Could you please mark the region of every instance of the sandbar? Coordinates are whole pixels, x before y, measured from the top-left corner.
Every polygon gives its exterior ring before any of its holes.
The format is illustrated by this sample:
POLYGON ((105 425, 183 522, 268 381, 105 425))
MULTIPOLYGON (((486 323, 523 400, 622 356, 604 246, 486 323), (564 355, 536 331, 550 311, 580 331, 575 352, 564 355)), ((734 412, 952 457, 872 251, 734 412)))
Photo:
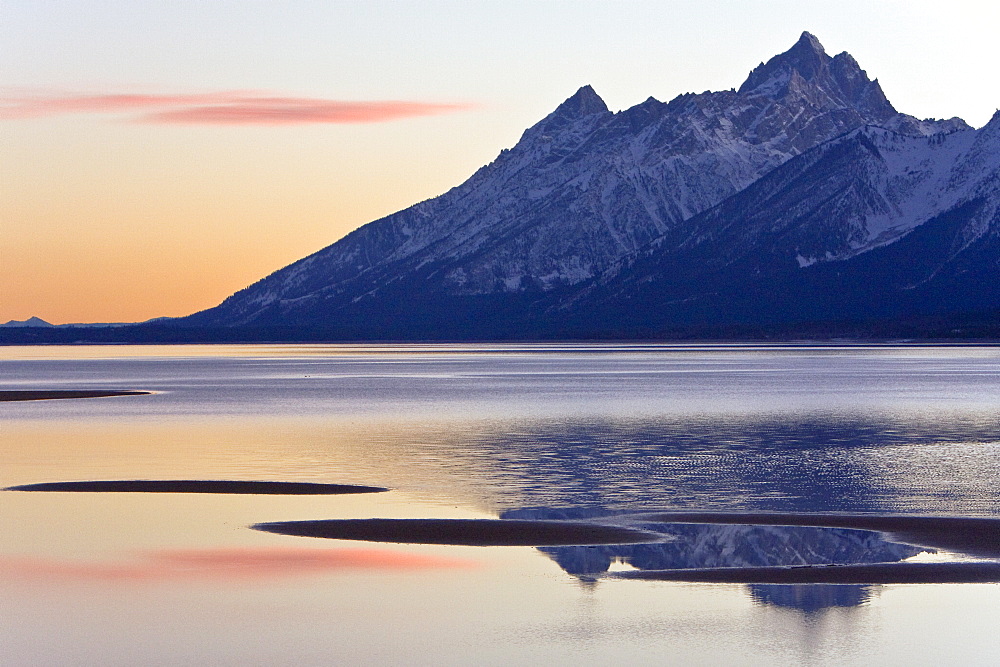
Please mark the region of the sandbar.
POLYGON ((1 390, 0 395, 0 402, 26 401, 93 398, 146 395, 153 393, 149 391, 123 390, 1 390))
POLYGON ((491 519, 379 519, 322 520, 263 523, 252 525, 252 529, 287 535, 333 539, 399 543, 477 546, 557 546, 611 544, 630 544, 662 541, 665 536, 653 532, 629 528, 582 522, 491 519))
POLYGON ((384 487, 322 483, 243 480, 111 480, 107 481, 79 481, 36 483, 9 487, 3 490, 11 491, 127 493, 193 493, 218 494, 321 495, 369 493, 384 492, 390 490, 384 487))

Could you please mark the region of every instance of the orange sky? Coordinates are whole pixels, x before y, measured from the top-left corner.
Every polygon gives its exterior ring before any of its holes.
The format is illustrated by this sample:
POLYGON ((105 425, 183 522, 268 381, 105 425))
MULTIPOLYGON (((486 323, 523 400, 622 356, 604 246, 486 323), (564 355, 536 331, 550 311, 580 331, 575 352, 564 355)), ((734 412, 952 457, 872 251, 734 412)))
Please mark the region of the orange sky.
POLYGON ((17 197, 3 201, 4 230, 0 282, 0 322, 36 315, 51 322, 137 321, 163 315, 179 316, 218 304, 225 297, 273 271, 323 247, 362 224, 439 193, 470 175, 478 165, 461 163, 444 151, 429 150, 421 141, 398 141, 412 150, 381 149, 385 134, 419 133, 425 125, 446 121, 460 134, 464 122, 433 118, 398 119, 393 130, 325 125, 268 129, 132 125, 91 118, 56 118, 0 125, 9 160, 3 161, 3 181, 17 189, 17 197), (413 179, 412 169, 422 173, 422 179, 413 179))

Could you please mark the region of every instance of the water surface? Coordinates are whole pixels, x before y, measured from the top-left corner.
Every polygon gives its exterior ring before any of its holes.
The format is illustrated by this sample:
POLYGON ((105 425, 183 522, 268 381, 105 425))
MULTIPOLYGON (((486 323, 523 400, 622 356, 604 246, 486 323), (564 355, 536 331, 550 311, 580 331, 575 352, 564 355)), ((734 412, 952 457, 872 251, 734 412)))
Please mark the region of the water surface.
POLYGON ((249 530, 250 524, 338 519, 484 519, 579 520, 648 512, 750 512, 888 514, 996 517, 1000 472, 1000 349, 990 347, 639 345, 256 345, 0 348, 0 391, 149 391, 151 395, 0 403, 0 486, 91 480, 239 480, 313 482, 390 488, 386 493, 310 497, 158 493, 0 493, 0 664, 414 664, 661 661, 689 664, 862 664, 909 661, 984 664, 1000 659, 1000 642, 993 638, 1000 590, 994 584, 812 585, 727 584, 626 580, 613 575, 645 568, 742 566, 812 562, 954 562, 970 557, 883 539, 879 533, 817 533, 745 526, 661 527, 672 538, 659 546, 475 547, 322 540, 249 530))

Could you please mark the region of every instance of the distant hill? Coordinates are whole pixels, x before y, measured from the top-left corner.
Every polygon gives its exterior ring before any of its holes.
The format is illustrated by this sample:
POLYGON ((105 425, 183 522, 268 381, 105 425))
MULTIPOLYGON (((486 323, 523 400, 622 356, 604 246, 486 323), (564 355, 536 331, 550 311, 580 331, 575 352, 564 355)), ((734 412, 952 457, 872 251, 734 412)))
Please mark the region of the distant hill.
MULTIPOLYGON (((128 327, 137 325, 137 323, 127 323, 123 322, 113 323, 74 323, 55 325, 37 317, 33 316, 25 320, 20 321, 16 320, 11 320, 5 323, 0 324, 0 328, 22 328, 65 329, 96 328, 107 328, 128 327)), ((171 318, 162 317, 155 318, 139 324, 162 323, 171 321, 171 318)))
POLYGON ((37 317, 33 316, 25 320, 11 320, 0 325, 0 327, 16 328, 31 327, 53 327, 53 325, 37 317))

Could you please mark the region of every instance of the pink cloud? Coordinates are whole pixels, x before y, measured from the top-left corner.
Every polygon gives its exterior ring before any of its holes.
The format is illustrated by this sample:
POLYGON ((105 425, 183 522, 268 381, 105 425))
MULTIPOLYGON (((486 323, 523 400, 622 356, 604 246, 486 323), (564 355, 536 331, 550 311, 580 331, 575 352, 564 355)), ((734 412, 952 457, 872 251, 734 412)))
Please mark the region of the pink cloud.
POLYGON ((24 119, 73 114, 107 114, 130 113, 133 121, 153 123, 236 125, 283 125, 328 123, 339 124, 375 123, 415 117, 437 115, 472 109, 473 105, 456 103, 435 103, 411 101, 347 101, 236 92, 225 92, 179 95, 141 94, 73 95, 49 95, 7 94, 0 90, 0 120, 24 119))
POLYGON ((436 569, 464 569, 478 566, 474 561, 382 550, 364 549, 244 548, 154 552, 141 559, 123 562, 89 562, 7 557, 0 559, 0 576, 33 579, 67 578, 78 580, 153 581, 200 579, 224 580, 274 577, 349 570, 388 571, 402 571, 436 569))

